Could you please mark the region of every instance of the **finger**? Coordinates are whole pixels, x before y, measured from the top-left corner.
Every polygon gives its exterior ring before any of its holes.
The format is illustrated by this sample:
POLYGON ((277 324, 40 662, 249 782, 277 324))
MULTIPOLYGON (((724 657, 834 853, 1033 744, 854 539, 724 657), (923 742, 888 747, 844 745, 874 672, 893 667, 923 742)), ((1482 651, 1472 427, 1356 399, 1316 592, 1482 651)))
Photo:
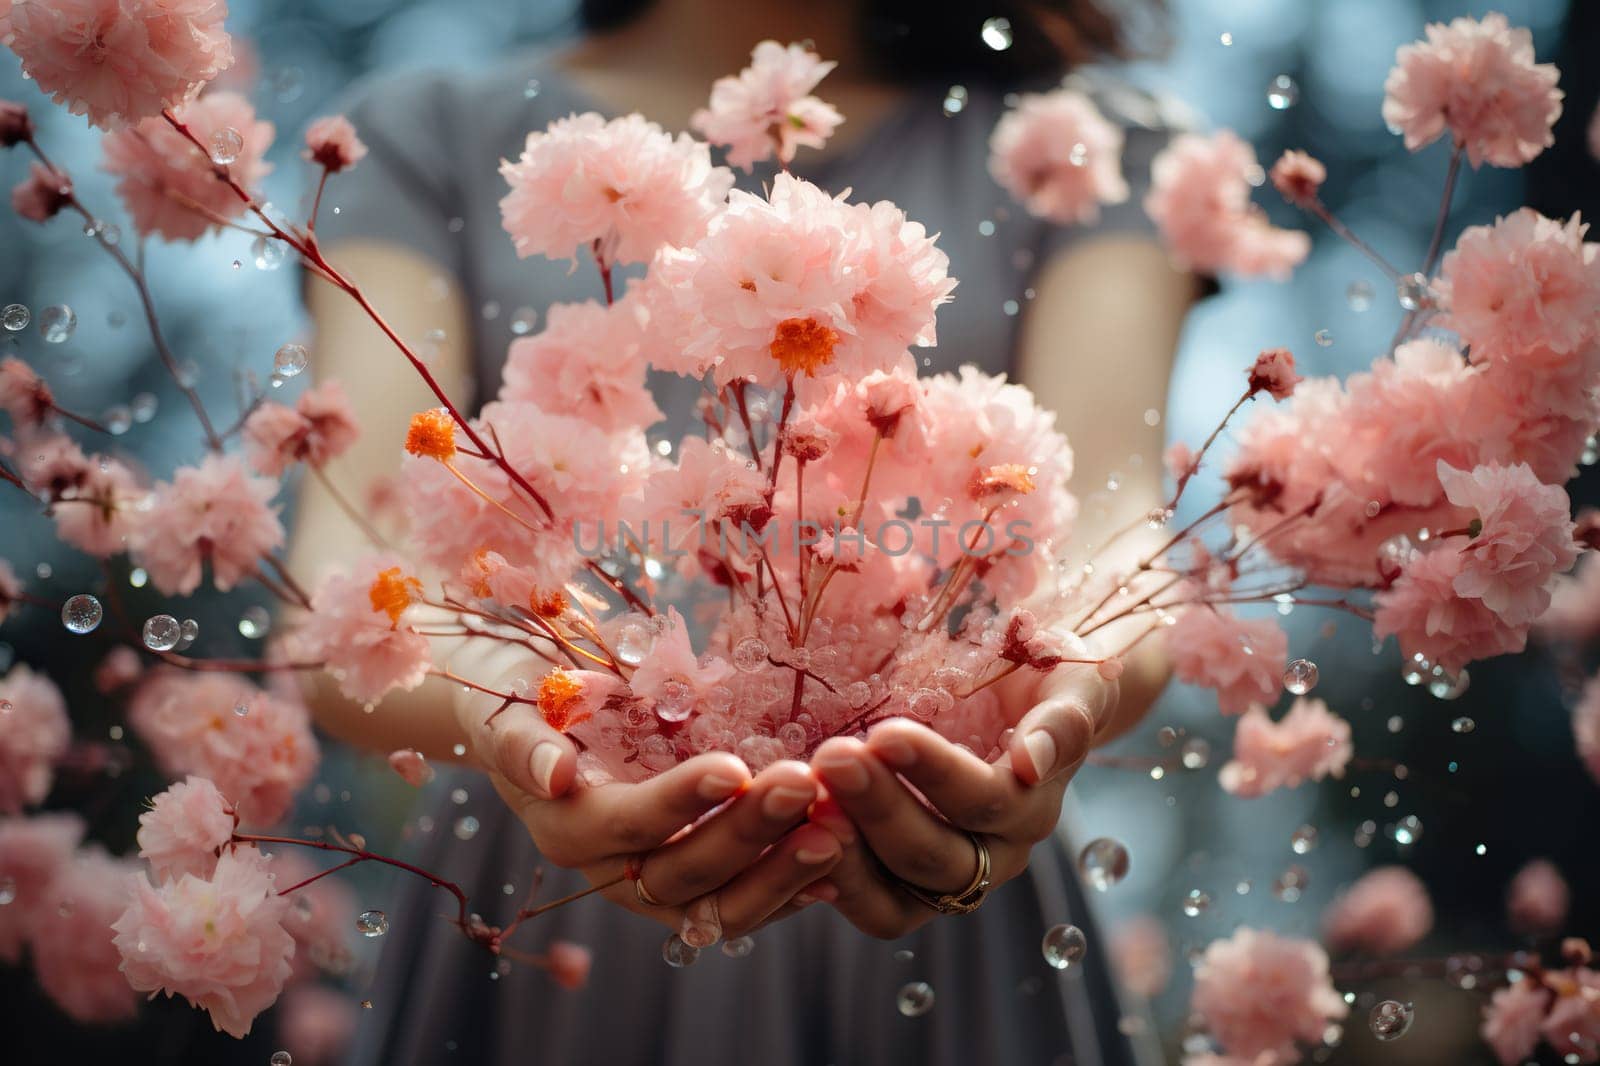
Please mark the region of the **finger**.
POLYGON ((504 777, 512 786, 544 799, 564 795, 571 789, 576 777, 576 751, 570 740, 547 724, 534 709, 524 704, 514 704, 503 711, 485 713, 479 705, 463 709, 459 716, 472 744, 474 755, 488 771, 504 777))
POLYGON ((862 843, 845 848, 840 860, 829 873, 826 881, 837 893, 831 904, 855 927, 868 935, 883 939, 892 939, 905 935, 934 917, 935 913, 891 883, 883 874, 878 862, 862 843))
MULTIPOLYGON (((758 927, 812 883, 824 876, 836 865, 842 854, 842 846, 835 836, 820 826, 808 824, 794 830, 750 867, 715 893, 722 935, 729 938, 741 936, 758 927)), ((695 946, 706 946, 691 939, 692 929, 687 928, 679 935, 695 946)), ((689 909, 692 917, 696 909, 692 904, 689 909)))
POLYGON ((640 875, 652 897, 669 904, 681 904, 711 892, 737 875, 804 819, 807 809, 817 797, 816 782, 807 764, 783 760, 762 771, 728 807, 681 839, 656 849, 646 860, 640 875))
POLYGON ((1005 833, 1011 830, 1029 791, 1006 761, 990 764, 923 725, 906 719, 891 719, 874 727, 865 743, 868 751, 915 787, 946 819, 971 832, 1005 833))
POLYGON ((1043 687, 1040 700, 1024 715, 1015 728, 1009 746, 1012 768, 1025 785, 1035 785, 1076 770, 1087 755, 1100 728, 1113 718, 1118 689, 1116 683, 1103 680, 1091 668, 1065 667, 1043 687))
POLYGON ((752 780, 744 763, 729 753, 706 753, 639 783, 610 783, 591 788, 582 787, 553 801, 529 801, 526 796, 514 804, 544 855, 559 866, 586 866, 603 857, 629 855, 657 848, 687 826, 749 786, 752 780))
POLYGON ((935 815, 900 782, 894 773, 860 742, 849 738, 833 738, 821 745, 812 762, 832 798, 855 825, 874 855, 895 875, 919 887, 935 892, 957 892, 971 884, 978 862, 970 836, 935 815))

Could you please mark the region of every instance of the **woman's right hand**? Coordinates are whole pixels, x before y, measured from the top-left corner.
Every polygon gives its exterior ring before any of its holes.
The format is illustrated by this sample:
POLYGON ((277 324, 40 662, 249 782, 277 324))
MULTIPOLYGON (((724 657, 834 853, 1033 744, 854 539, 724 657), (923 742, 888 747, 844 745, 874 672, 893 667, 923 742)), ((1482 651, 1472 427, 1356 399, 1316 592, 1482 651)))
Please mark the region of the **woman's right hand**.
POLYGON ((457 701, 458 718, 471 743, 475 762, 488 773, 499 795, 523 821, 542 855, 554 865, 581 870, 592 885, 613 882, 640 861, 638 884, 626 879, 602 892, 614 903, 663 923, 694 947, 707 947, 721 937, 739 937, 816 899, 829 900, 831 885, 808 897, 806 888, 831 872, 843 853, 838 837, 806 817, 819 792, 816 780, 806 763, 784 761, 753 775, 739 758, 725 752, 700 755, 641 783, 614 782, 590 787, 578 780, 573 742, 546 724, 534 707, 518 703, 491 717, 499 702, 482 695, 457 701))

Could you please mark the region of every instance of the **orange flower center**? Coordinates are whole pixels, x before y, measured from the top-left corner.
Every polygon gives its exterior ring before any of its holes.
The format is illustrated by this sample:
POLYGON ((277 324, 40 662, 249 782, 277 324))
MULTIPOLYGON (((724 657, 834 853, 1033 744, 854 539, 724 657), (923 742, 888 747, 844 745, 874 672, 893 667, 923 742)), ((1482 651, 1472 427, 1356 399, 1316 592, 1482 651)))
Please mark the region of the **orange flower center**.
POLYGON ((421 596, 422 587, 420 581, 407 575, 398 567, 392 567, 379 573, 369 588, 369 601, 374 612, 387 614, 391 620, 392 625, 397 625, 404 610, 421 596))
POLYGON ((770 353, 787 375, 792 376, 801 371, 812 378, 818 369, 831 363, 835 346, 839 339, 839 335, 813 318, 790 318, 779 323, 770 346, 770 353))
POLYGON ((548 674, 541 680, 537 697, 537 704, 546 722, 559 732, 565 732, 591 716, 578 709, 583 690, 582 683, 563 670, 557 669, 548 674))
POLYGON ((549 620, 558 618, 565 613, 569 606, 569 602, 563 592, 559 590, 546 594, 542 594, 536 590, 530 598, 530 606, 535 615, 541 618, 549 620))
POLYGON ((416 413, 412 417, 405 441, 405 450, 415 456, 432 458, 445 463, 456 454, 454 422, 446 410, 434 408, 416 413))
POLYGON ((1021 494, 1031 493, 1035 488, 1035 482, 1030 468, 1019 464, 1001 464, 975 471, 970 488, 971 493, 976 500, 1009 492, 1021 494))

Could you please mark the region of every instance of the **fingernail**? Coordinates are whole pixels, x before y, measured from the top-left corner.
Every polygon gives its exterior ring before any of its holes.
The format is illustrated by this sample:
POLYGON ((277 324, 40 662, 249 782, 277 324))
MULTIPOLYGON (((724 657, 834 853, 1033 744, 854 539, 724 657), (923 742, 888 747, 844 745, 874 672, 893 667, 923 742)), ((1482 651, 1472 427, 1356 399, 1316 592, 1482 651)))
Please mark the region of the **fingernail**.
POLYGON ((715 774, 708 774, 700 782, 696 790, 702 799, 709 801, 718 801, 726 799, 734 794, 740 787, 742 782, 734 778, 715 774))
POLYGON ((790 902, 797 908, 804 908, 818 901, 819 897, 808 891, 796 894, 790 902))
POLYGON ((796 862, 806 865, 819 865, 833 859, 837 853, 832 850, 805 848, 798 848, 795 853, 796 862))
POLYGON ((896 769, 905 769, 916 762, 916 754, 914 748, 904 740, 890 738, 875 742, 873 748, 877 755, 896 769))
POLYGON ((549 742, 541 742, 535 747, 530 760, 531 771, 536 785, 547 795, 553 795, 552 784, 553 776, 561 758, 561 750, 556 744, 549 742))
POLYGON ((870 776, 867 768, 852 754, 833 754, 819 761, 818 766, 822 771, 833 790, 842 794, 851 795, 859 794, 866 791, 870 784, 870 776))
POLYGON ((721 925, 715 896, 698 899, 688 907, 680 927, 679 937, 687 944, 700 950, 715 944, 721 935, 721 925))
POLYGON ((1038 729, 1028 735, 1023 742, 1034 768, 1037 781, 1044 781, 1053 769, 1056 757, 1056 746, 1053 738, 1047 730, 1038 729))
POLYGON ((792 788, 776 787, 769 791, 762 803, 762 812, 770 819, 785 819, 797 817, 811 802, 814 797, 813 792, 792 788))

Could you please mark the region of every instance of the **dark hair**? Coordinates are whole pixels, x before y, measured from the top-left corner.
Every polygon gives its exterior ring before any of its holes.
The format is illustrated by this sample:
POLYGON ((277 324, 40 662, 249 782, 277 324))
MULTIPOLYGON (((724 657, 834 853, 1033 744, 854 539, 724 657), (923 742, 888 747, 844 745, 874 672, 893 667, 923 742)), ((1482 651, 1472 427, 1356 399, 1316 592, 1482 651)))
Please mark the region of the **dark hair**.
MULTIPOLYGON (((1160 8, 1162 0, 992 0, 980 5, 967 0, 860 0, 862 35, 880 73, 897 80, 917 81, 930 79, 973 80, 1006 85, 1024 84, 1058 76, 1071 67, 1106 58, 1124 58, 1146 50, 1140 43, 1153 27, 1135 25, 1134 6, 1150 15, 1160 8), (1009 26, 1011 45, 998 52, 983 41, 982 30, 989 19, 1003 19, 1009 26)), ((648 8, 654 0, 580 0, 580 19, 586 29, 602 30, 621 26, 648 8)))

